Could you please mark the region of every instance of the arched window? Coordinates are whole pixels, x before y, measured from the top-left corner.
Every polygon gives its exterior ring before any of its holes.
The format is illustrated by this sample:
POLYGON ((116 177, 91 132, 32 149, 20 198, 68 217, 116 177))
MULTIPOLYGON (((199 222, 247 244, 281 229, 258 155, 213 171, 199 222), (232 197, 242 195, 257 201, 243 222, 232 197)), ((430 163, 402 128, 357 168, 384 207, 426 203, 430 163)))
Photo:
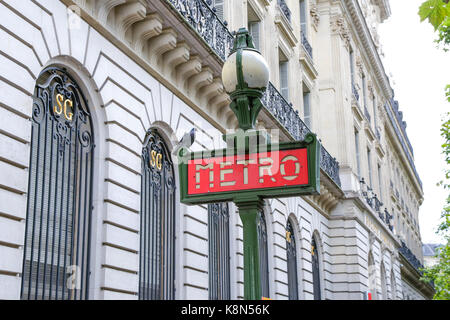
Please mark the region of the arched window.
POLYGON ((208 205, 208 217, 209 239, 209 300, 230 300, 230 268, 229 223, 229 208, 227 203, 218 203, 208 205))
POLYGON ((288 220, 286 231, 287 260, 288 272, 288 284, 289 300, 298 300, 298 287, 297 264, 297 256, 296 241, 293 228, 290 220, 288 220))
POLYGON ((141 199, 140 265, 139 280, 139 300, 173 300, 175 295, 175 179, 173 165, 167 145, 157 131, 153 129, 148 132, 144 141, 142 156, 141 199))
POLYGON ((372 295, 372 299, 374 299, 375 300, 377 295, 376 292, 376 271, 375 264, 372 252, 369 252, 368 259, 368 269, 369 279, 368 277, 369 285, 369 291, 370 291, 372 295))
POLYGON ((87 102, 74 79, 63 69, 52 67, 44 70, 38 78, 33 98, 31 143, 27 210, 21 298, 42 300, 53 299, 71 299, 76 300, 88 298, 89 277, 90 231, 91 217, 94 138, 90 114, 87 102))
POLYGON ((262 297, 268 298, 270 297, 269 284, 269 279, 268 256, 267 233, 267 229, 264 212, 261 210, 260 217, 258 228, 259 254, 260 268, 261 287, 261 291, 262 297))
POLYGON ((380 268, 380 272, 382 295, 382 300, 387 300, 387 288, 386 273, 384 265, 384 264, 382 261, 380 268))
POLYGON ((321 294, 320 275, 320 266, 319 262, 320 260, 319 253, 316 240, 314 236, 312 239, 311 248, 312 262, 313 284, 314 300, 321 300, 321 294))

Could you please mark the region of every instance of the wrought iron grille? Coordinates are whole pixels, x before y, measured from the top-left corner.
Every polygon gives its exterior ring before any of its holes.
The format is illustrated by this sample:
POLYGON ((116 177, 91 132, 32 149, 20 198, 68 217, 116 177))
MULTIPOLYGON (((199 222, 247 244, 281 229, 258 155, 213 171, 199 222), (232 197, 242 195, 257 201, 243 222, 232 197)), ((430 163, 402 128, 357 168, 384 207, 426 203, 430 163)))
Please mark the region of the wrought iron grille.
POLYGON ((314 300, 321 300, 321 295, 320 276, 319 254, 319 252, 318 254, 317 245, 315 238, 313 237, 311 245, 312 263, 313 282, 313 286, 314 300))
POLYGON ((262 297, 268 298, 270 297, 269 284, 269 279, 268 256, 267 233, 267 229, 264 212, 261 210, 260 217, 258 228, 259 254, 260 268, 261 290, 262 297))
POLYGON ((288 284, 289 300, 298 300, 298 287, 297 264, 297 259, 296 242, 293 228, 289 219, 288 221, 286 231, 287 258, 288 274, 288 284))
POLYGON ((209 248, 209 300, 230 300, 230 263, 229 230, 229 208, 227 203, 208 204, 209 248))
POLYGON ((142 155, 141 202, 140 264, 139 281, 139 300, 173 300, 175 296, 175 194, 176 187, 175 182, 173 164, 166 144, 156 130, 151 130, 146 134, 142 155))
POLYGON ((44 70, 38 78, 33 98, 31 144, 25 240, 21 295, 22 299, 35 300, 79 300, 88 298, 89 276, 90 232, 92 201, 92 183, 94 138, 91 120, 87 102, 75 81, 64 69, 51 67, 44 70))

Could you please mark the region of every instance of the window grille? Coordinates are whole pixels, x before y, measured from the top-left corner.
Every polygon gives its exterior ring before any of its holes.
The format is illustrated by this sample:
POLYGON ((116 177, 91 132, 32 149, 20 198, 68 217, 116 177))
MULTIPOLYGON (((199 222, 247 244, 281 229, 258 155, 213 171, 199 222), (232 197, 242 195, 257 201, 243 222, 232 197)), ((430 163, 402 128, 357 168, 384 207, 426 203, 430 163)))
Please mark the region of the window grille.
POLYGON ((230 300, 230 264, 229 211, 228 204, 224 203, 208 204, 208 217, 209 239, 209 300, 230 300))
POLYGON ((151 130, 146 134, 142 155, 141 202, 140 250, 139 295, 139 300, 175 300, 175 193, 176 189, 173 164, 166 144, 156 130, 151 130))
POLYGON ((92 124, 87 102, 74 79, 63 69, 51 67, 44 70, 38 78, 33 98, 31 143, 27 209, 21 293, 22 299, 33 300, 79 300, 88 298, 89 280, 90 229, 92 208, 92 186, 94 139, 92 124))

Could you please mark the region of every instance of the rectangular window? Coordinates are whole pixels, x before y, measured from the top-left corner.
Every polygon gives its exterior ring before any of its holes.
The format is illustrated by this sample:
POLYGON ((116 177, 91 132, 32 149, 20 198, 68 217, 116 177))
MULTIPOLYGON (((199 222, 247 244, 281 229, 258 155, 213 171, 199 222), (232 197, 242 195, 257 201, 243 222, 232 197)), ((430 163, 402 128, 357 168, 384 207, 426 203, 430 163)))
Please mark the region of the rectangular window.
POLYGON ((350 48, 349 52, 350 66, 351 83, 353 86, 355 82, 354 79, 354 53, 351 47, 350 48))
POLYGON ((361 173, 360 158, 360 154, 359 137, 359 133, 355 128, 355 147, 356 153, 357 169, 357 173, 359 178, 361 177, 361 173))
POLYGON ((376 130, 377 128, 377 119, 376 102, 376 98, 374 94, 373 101, 373 115, 374 121, 373 119, 374 127, 376 130))
POLYGON ((303 99, 304 117, 304 121, 307 127, 310 128, 311 128, 312 123, 312 119, 310 103, 310 93, 308 89, 304 87, 303 92, 303 99))
POLYGON ((362 74, 362 84, 363 100, 363 104, 366 111, 367 109, 367 97, 366 82, 366 78, 364 74, 362 74))
POLYGON ((308 31, 307 28, 307 10, 306 5, 307 5, 305 0, 301 0, 300 3, 300 29, 302 33, 306 36, 308 31))
POLYGON ((370 187, 373 188, 372 174, 371 157, 371 152, 369 148, 368 147, 367 152, 368 167, 369 181, 370 187))
POLYGON ((380 201, 383 201, 383 195, 382 178, 382 173, 381 166, 379 163, 377 168, 378 170, 378 175, 379 191, 380 201))
POLYGON ((288 61, 280 61, 279 67, 280 77, 280 92, 283 97, 288 101, 289 99, 289 95, 288 76, 288 61))
POLYGON ((260 50, 260 40, 259 42, 260 36, 260 22, 258 21, 254 21, 256 22, 249 22, 248 28, 249 32, 252 37, 255 47, 258 50, 260 50))

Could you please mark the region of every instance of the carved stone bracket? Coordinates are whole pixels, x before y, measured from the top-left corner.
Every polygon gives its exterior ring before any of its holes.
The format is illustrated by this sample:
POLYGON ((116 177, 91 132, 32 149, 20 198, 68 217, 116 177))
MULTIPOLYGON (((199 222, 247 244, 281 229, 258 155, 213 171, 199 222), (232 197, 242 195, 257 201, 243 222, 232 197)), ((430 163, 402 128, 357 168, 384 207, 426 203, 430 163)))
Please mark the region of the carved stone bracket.
POLYGON ((337 34, 341 37, 345 44, 346 48, 349 48, 350 44, 350 35, 348 27, 344 17, 341 15, 337 15, 330 18, 330 25, 332 34, 337 34))

